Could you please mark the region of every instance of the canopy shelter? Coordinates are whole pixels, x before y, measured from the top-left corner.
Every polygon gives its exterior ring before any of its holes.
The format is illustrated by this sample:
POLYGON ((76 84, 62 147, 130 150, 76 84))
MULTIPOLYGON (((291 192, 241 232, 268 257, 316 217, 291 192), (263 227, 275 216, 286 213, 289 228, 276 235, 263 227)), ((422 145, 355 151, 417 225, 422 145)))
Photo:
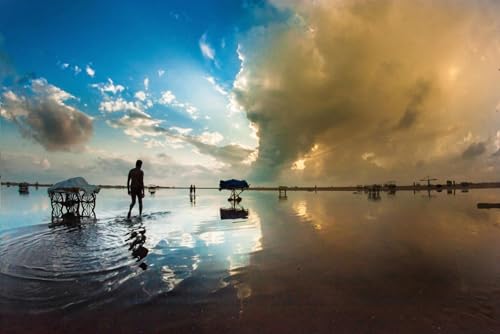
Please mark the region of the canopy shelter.
POLYGON ((98 186, 88 184, 88 182, 82 177, 75 177, 57 183, 48 188, 48 194, 51 201, 52 211, 52 218, 61 218, 70 215, 77 217, 95 217, 95 209, 96 195, 100 189, 98 186))
POLYGON ((230 190, 231 192, 230 196, 228 199, 228 201, 240 202, 242 197, 238 196, 245 190, 249 188, 249 184, 244 180, 242 180, 230 179, 225 181, 221 180, 219 184, 219 191, 223 190, 230 190))

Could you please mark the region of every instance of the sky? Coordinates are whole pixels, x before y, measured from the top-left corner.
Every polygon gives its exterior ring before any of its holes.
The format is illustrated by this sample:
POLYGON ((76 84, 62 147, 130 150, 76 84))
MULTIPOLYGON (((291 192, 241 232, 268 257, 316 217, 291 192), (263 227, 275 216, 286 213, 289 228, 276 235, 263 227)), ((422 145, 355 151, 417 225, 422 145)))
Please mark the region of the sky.
POLYGON ((43 1, 1 0, 0 7, 0 172, 2 180, 52 182, 83 175, 91 184, 125 184, 128 171, 138 158, 143 160, 146 184, 216 186, 220 179, 245 178, 252 185, 347 185, 393 181, 406 184, 430 176, 445 180, 496 181, 500 176, 500 16, 500 4, 495 1, 368 0, 142 1, 43 1))

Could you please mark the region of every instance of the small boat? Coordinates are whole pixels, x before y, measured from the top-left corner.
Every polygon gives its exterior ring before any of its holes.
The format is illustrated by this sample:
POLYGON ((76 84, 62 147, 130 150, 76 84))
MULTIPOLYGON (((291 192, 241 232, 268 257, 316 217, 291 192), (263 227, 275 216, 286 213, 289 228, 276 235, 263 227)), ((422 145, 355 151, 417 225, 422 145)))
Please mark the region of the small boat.
POLYGON ((155 194, 156 190, 157 190, 158 186, 154 185, 149 185, 148 188, 148 190, 151 195, 155 194))
POLYGON ((29 194, 29 184, 25 182, 23 182, 19 184, 19 193, 22 194, 29 194))

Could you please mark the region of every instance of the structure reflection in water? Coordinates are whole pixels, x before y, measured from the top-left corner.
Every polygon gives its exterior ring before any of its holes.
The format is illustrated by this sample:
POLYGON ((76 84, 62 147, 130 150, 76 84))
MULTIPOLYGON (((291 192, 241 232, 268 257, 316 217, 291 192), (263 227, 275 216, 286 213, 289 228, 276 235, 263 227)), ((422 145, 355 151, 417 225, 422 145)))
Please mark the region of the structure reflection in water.
POLYGON ((231 219, 247 219, 249 214, 249 211, 240 205, 233 202, 231 207, 229 208, 220 208, 220 216, 222 220, 231 219))
MULTIPOLYGON (((432 191, 435 199, 428 201, 426 188, 414 197, 410 191, 402 191, 390 200, 376 202, 344 193, 326 192, 316 195, 305 192, 292 192, 289 200, 277 205, 275 193, 253 192, 245 196, 245 207, 250 208, 247 219, 223 220, 219 209, 228 206, 225 196, 207 192, 198 198, 196 209, 190 206, 183 192, 161 192, 149 202, 147 214, 140 220, 128 221, 119 215, 123 204, 121 191, 107 190, 102 194, 98 223, 92 224, 80 223, 78 230, 61 226, 48 229, 44 224, 6 231, 0 235, 0 312, 10 323, 17 319, 11 313, 27 311, 46 311, 42 320, 69 305, 65 312, 81 322, 66 322, 70 328, 90 319, 81 315, 93 309, 92 318, 105 324, 111 314, 142 314, 132 318, 120 329, 140 331, 134 322, 145 321, 144 332, 155 331, 155 326, 166 326, 161 331, 191 331, 194 324, 204 324, 194 330, 213 332, 224 326, 235 331, 246 325, 249 331, 270 328, 280 320, 280 331, 300 331, 331 332, 332 321, 340 324, 340 332, 364 332, 363 319, 372 319, 373 333, 424 333, 436 331, 437 324, 447 332, 494 333, 500 328, 497 315, 500 297, 498 264, 500 216, 498 209, 477 210, 476 203, 498 203, 498 191, 474 191, 454 197, 432 191), (146 271, 137 266, 145 261, 149 264, 146 271), (127 313, 116 313, 126 308, 127 313), (74 305, 83 305, 75 311, 74 305)), ((16 205, 17 189, 10 189, 0 213, 1 222, 22 220, 8 214, 16 205)), ((36 203, 34 191, 24 202, 36 203)), ((46 208, 43 215, 50 217, 50 208, 46 208)))

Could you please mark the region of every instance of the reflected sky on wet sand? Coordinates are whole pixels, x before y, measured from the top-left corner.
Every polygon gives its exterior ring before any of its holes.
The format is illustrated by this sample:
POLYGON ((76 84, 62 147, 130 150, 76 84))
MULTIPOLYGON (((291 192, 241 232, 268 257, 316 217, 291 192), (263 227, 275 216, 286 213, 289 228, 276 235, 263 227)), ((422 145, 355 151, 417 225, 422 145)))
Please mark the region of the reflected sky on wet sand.
POLYGON ((434 332, 493 333, 500 329, 500 209, 477 210, 477 202, 498 202, 500 190, 477 190, 452 194, 399 192, 394 195, 382 193, 380 200, 369 200, 367 195, 345 192, 288 192, 288 200, 279 200, 277 192, 245 192, 240 207, 232 211, 226 193, 213 190, 198 190, 196 200, 191 202, 187 190, 159 190, 154 196, 146 195, 144 217, 127 220, 125 216, 129 202, 124 190, 102 190, 98 197, 96 211, 97 219, 68 224, 50 224, 50 204, 44 188, 32 189, 28 196, 20 196, 15 188, 1 187, 0 232, 0 324, 12 332, 61 332, 69 330, 80 332, 113 330, 125 332, 161 330, 218 331, 355 332, 402 332, 411 333, 434 332), (28 313, 31 321, 23 321, 28 313))

